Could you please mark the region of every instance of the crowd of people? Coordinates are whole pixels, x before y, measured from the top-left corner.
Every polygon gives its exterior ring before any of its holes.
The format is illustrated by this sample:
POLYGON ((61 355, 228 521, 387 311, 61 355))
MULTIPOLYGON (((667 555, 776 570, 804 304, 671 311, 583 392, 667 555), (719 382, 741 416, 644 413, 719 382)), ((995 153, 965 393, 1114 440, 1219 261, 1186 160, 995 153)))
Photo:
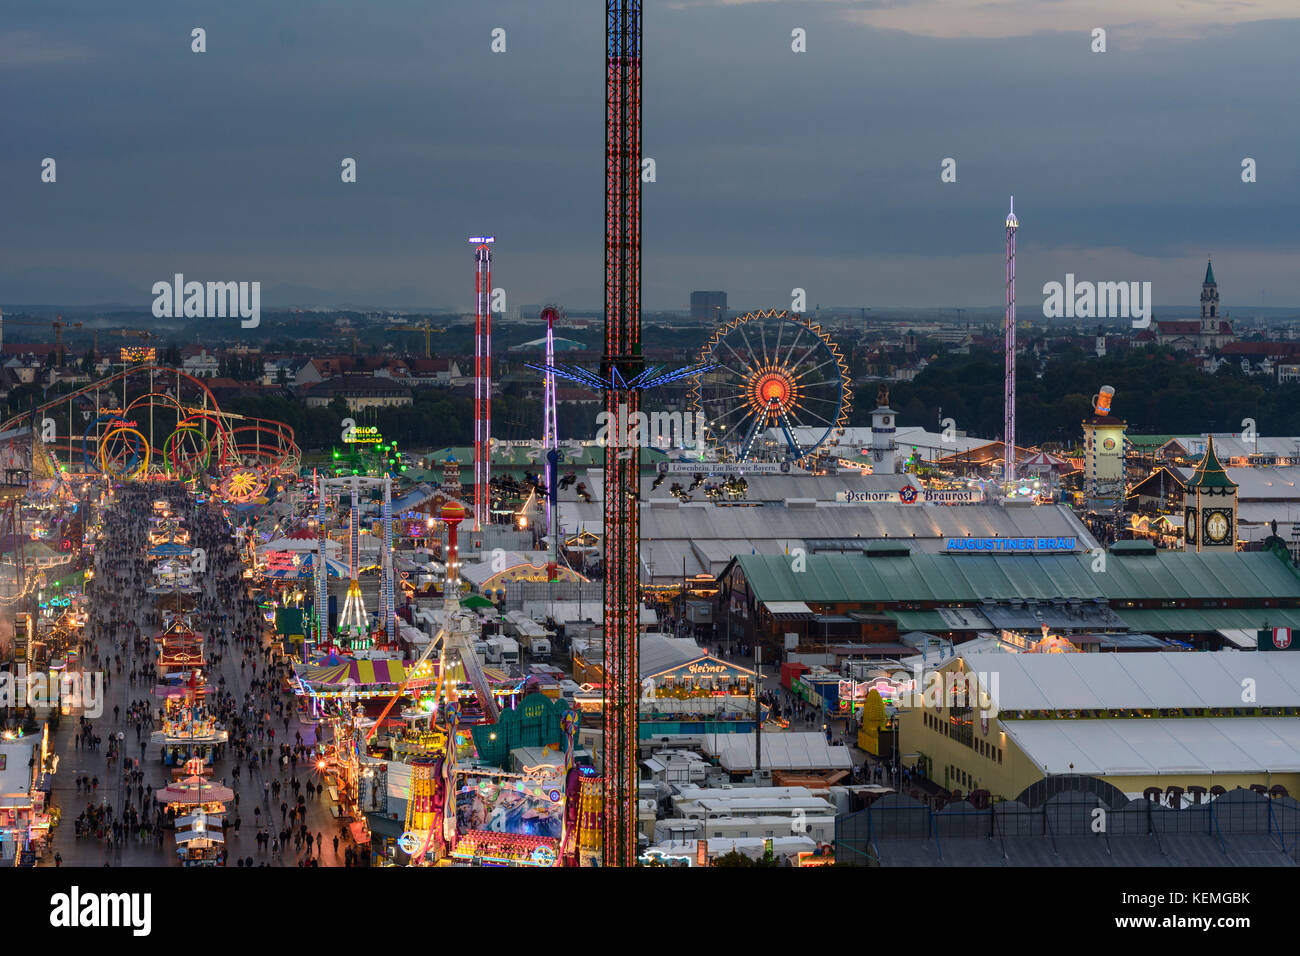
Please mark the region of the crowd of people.
MULTIPOLYGON (((114 674, 151 695, 112 707, 112 726, 105 731, 107 712, 97 722, 81 716, 76 730, 74 748, 104 755, 104 773, 77 776, 76 793, 87 801, 73 824, 77 840, 99 840, 108 866, 126 844, 162 847, 177 818, 173 809, 156 799, 155 787, 145 779, 151 736, 164 725, 165 710, 152 695, 158 680, 156 634, 180 620, 202 635, 206 668, 204 693, 190 703, 192 717, 211 717, 228 735, 228 745, 212 747, 209 772, 234 791, 233 801, 224 809, 227 836, 238 836, 250 809, 258 857, 239 857, 238 866, 320 865, 327 834, 308 823, 308 802, 325 800, 327 789, 315 774, 314 739, 303 740, 303 728, 291 731, 293 714, 287 681, 290 666, 265 636, 259 608, 247 589, 231 525, 217 507, 199 504, 182 485, 119 486, 103 513, 92 578, 85 587, 89 611, 80 649, 89 669, 102 669, 106 685, 114 674), (202 559, 191 564, 194 588, 159 593, 149 561, 148 516, 159 498, 166 501, 175 526, 186 530, 191 554, 202 559), (241 808, 240 778, 253 798, 241 808)), ((341 863, 361 866, 366 856, 347 845, 341 863)), ((338 856, 341 836, 348 842, 344 827, 328 841, 338 856)), ((167 754, 158 746, 157 759, 166 766, 167 754)))

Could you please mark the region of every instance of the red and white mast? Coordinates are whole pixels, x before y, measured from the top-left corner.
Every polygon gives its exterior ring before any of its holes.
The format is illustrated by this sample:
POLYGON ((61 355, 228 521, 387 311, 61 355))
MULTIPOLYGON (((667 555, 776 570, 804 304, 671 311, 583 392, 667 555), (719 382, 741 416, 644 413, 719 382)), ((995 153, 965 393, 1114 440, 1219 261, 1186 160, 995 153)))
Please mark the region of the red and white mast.
POLYGON ((479 236, 468 239, 475 244, 476 282, 475 420, 474 453, 474 509, 475 531, 482 528, 489 522, 491 455, 490 443, 491 429, 491 266, 493 237, 479 236))
POLYGON ((1015 447, 1015 374, 1016 352, 1015 287, 1015 239, 1018 221, 1014 213, 1014 197, 1011 197, 1010 208, 1005 221, 1006 233, 1006 313, 1004 419, 1005 482, 1009 491, 1013 489, 1016 478, 1015 447))

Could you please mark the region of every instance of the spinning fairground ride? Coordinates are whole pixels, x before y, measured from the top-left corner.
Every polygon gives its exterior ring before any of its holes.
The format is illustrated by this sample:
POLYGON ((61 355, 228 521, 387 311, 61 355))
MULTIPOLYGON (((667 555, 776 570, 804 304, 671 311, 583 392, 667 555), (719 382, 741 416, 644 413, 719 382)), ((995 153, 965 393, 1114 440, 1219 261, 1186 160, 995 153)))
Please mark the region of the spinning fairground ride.
POLYGON ((704 416, 708 441, 719 460, 796 462, 809 458, 843 432, 851 406, 850 370, 836 344, 819 325, 799 314, 771 310, 746 313, 717 328, 703 348, 698 361, 713 367, 691 380, 691 410, 704 416))
POLYGON ((197 483, 231 503, 254 502, 277 477, 296 474, 301 459, 292 428, 282 423, 224 412, 205 382, 180 370, 152 365, 137 365, 47 401, 0 424, 0 435, 7 435, 11 446, 24 445, 33 485, 57 485, 78 481, 178 480, 197 483))

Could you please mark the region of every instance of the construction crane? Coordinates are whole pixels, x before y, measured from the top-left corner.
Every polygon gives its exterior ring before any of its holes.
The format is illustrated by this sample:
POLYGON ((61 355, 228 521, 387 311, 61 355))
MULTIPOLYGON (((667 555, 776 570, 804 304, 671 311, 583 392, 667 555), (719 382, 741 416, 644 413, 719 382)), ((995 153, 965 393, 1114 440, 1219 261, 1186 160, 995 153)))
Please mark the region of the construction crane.
MULTIPOLYGON (((9 324, 18 324, 44 326, 53 327, 55 334, 56 367, 62 367, 64 363, 63 328, 82 328, 82 322, 68 323, 63 321, 62 316, 58 315, 55 320, 51 321, 36 319, 11 319, 7 320, 9 324)), ((4 321, 1 313, 0 322, 4 321)))
POLYGON ((428 359, 432 357, 431 352, 431 333, 435 332, 439 333, 446 332, 445 328, 431 326, 427 317, 421 325, 409 326, 401 326, 391 327, 391 331, 423 332, 425 339, 425 358, 428 359))

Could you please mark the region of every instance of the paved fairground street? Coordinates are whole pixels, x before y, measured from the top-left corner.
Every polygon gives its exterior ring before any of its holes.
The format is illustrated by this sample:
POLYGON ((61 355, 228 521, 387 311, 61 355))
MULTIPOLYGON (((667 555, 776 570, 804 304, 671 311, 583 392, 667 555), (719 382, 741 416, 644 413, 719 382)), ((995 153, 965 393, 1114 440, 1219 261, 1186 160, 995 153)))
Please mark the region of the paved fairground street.
MULTIPOLYGON (((215 747, 215 760, 203 771, 208 782, 232 789, 233 797, 212 820, 225 823, 226 866, 346 866, 360 859, 344 826, 336 819, 337 803, 313 759, 316 726, 299 720, 284 681, 288 666, 273 652, 270 636, 248 595, 228 522, 212 504, 199 504, 178 485, 119 486, 105 508, 94 554, 94 575, 84 590, 89 613, 79 661, 84 674, 102 671, 106 685, 101 716, 91 719, 78 706, 58 721, 50 736, 50 750, 59 757, 50 799, 60 818, 38 859, 38 866, 179 866, 175 827, 155 793, 173 782, 173 767, 163 764, 163 744, 150 739, 163 725, 164 685, 159 683, 159 634, 175 622, 172 608, 193 609, 180 620, 201 637, 206 666, 198 669, 207 694, 203 704, 230 738, 215 747), (201 547, 206 554, 206 572, 193 572, 191 588, 159 588, 148 557, 150 521, 155 501, 166 498, 176 530, 190 534, 185 551, 201 547)), ((172 685, 183 690, 192 682, 184 678, 172 685)))

